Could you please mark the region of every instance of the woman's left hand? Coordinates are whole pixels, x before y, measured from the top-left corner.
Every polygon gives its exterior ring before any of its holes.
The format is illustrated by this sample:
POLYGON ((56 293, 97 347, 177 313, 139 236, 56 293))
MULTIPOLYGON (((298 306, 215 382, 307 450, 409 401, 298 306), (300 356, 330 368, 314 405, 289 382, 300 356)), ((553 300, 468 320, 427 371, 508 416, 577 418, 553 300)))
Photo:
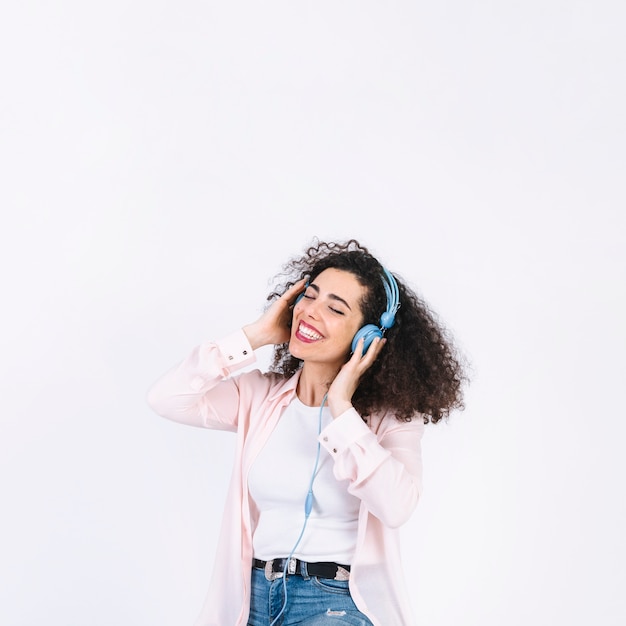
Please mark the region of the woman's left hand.
POLYGON ((330 386, 327 401, 334 419, 352 407, 352 398, 365 371, 371 366, 386 343, 386 339, 375 338, 364 355, 363 348, 364 340, 361 338, 349 360, 344 364, 330 386))

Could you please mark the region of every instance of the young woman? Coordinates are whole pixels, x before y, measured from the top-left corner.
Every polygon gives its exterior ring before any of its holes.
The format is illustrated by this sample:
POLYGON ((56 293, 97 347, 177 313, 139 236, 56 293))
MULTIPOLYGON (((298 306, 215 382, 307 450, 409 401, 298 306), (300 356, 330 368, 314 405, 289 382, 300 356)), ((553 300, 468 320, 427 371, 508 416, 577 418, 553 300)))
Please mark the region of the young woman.
POLYGON ((186 424, 236 432, 236 453, 210 589, 196 626, 286 626, 297 625, 407 626, 413 623, 401 565, 396 529, 409 519, 419 499, 421 487, 421 440, 425 424, 438 422, 454 409, 462 409, 462 390, 465 379, 462 363, 448 335, 422 300, 354 239, 344 243, 315 242, 301 255, 285 265, 282 282, 268 297, 269 305, 259 319, 219 341, 202 343, 179 365, 159 379, 149 393, 148 402, 158 414, 186 424), (237 371, 254 362, 256 348, 275 345, 270 371, 237 371))

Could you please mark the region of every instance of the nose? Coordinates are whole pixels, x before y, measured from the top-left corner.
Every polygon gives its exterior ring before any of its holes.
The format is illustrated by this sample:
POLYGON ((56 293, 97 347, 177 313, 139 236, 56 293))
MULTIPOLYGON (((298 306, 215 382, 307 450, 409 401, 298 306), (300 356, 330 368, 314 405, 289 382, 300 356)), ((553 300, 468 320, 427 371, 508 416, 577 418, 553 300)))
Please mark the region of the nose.
POLYGON ((319 308, 318 299, 304 299, 305 305, 305 309, 304 311, 305 315, 313 319, 318 319, 319 315, 318 308, 319 308))

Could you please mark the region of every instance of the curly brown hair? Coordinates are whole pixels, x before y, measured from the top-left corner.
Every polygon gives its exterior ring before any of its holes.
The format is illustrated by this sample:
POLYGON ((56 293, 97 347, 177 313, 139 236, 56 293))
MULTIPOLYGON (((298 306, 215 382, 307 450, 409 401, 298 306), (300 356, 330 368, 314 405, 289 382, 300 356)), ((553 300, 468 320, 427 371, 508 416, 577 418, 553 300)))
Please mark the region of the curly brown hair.
MULTIPOLYGON (((451 336, 425 302, 419 297, 394 273, 398 285, 401 305, 396 315, 395 324, 385 332, 387 343, 372 365, 363 376, 352 400, 357 411, 364 417, 380 411, 392 411, 398 420, 409 421, 420 414, 426 423, 436 423, 449 416, 451 410, 463 410, 463 387, 467 380, 465 361, 456 348, 451 336)), ((283 266, 283 270, 274 280, 283 280, 266 298, 271 303, 296 282, 306 276, 312 282, 324 269, 333 268, 351 272, 367 290, 361 306, 365 324, 380 324, 380 317, 387 307, 387 298, 382 280, 383 266, 367 249, 354 239, 342 243, 321 241, 314 239, 302 256, 294 257, 283 266)), ((284 378, 291 377, 302 365, 302 361, 292 356, 288 349, 288 343, 276 345, 268 376, 284 378)))

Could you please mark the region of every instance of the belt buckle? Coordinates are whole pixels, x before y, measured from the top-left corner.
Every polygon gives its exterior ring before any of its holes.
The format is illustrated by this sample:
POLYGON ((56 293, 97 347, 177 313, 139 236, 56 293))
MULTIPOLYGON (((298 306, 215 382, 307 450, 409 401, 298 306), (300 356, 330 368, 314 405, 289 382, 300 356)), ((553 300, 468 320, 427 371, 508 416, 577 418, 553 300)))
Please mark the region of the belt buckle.
POLYGON ((283 577, 283 571, 275 572, 273 570, 274 559, 266 561, 264 569, 264 573, 267 581, 271 581, 275 580, 279 578, 283 577))
POLYGON ((287 571, 290 575, 292 575, 296 574, 297 563, 297 559, 295 557, 291 557, 289 560, 288 564, 287 571))

